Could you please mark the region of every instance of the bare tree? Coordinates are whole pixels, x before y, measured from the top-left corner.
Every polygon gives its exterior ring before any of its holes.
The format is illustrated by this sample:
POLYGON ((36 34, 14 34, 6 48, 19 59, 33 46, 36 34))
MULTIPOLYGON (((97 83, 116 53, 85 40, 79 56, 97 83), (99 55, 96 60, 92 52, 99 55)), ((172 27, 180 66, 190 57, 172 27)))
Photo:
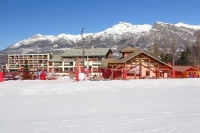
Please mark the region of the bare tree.
POLYGON ((153 56, 159 59, 160 52, 159 47, 159 45, 157 41, 155 41, 153 45, 153 56))
POLYGON ((176 50, 175 46, 176 44, 175 40, 173 40, 170 47, 170 54, 175 54, 176 50))
POLYGON ((163 49, 163 53, 165 56, 168 52, 168 46, 166 41, 164 40, 163 49))

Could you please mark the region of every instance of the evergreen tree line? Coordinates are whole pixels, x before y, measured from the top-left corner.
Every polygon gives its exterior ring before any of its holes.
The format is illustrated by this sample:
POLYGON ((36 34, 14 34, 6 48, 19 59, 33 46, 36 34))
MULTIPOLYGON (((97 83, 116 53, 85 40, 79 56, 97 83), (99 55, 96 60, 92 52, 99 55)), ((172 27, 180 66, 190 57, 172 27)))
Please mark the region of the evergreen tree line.
POLYGON ((176 43, 174 39, 170 45, 167 45, 164 41, 164 44, 162 48, 164 50, 160 51, 159 43, 155 41, 151 50, 149 50, 154 52, 150 53, 153 56, 157 58, 166 63, 172 63, 174 59, 175 66, 176 65, 199 65, 200 63, 200 31, 198 32, 197 33, 197 39, 195 43, 191 46, 188 46, 182 51, 177 55, 176 50, 176 43))

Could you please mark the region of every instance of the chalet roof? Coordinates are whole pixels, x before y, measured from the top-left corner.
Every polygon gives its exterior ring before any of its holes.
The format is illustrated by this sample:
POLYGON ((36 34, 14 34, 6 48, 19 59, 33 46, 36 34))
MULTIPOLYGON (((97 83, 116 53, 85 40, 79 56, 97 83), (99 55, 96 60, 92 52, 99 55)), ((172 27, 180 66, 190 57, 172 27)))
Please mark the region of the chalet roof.
POLYGON ((194 67, 190 66, 174 66, 175 71, 183 72, 188 70, 191 69, 195 71, 197 71, 199 70, 194 67))
POLYGON ((101 60, 102 64, 102 68, 107 68, 109 62, 116 60, 118 59, 116 58, 106 58, 108 59, 103 59, 101 60))
POLYGON ((143 54, 156 61, 166 66, 168 66, 168 64, 167 64, 164 62, 163 62, 160 60, 142 51, 135 51, 135 52, 128 55, 127 57, 123 58, 117 60, 109 61, 109 63, 124 63, 133 58, 139 55, 139 54, 143 54))
POLYGON ((191 66, 199 70, 200 71, 199 67, 200 69, 200 65, 194 65, 196 66, 191 66))
POLYGON ((127 52, 128 53, 132 53, 136 51, 140 51, 139 50, 130 46, 129 46, 125 48, 120 51, 122 53, 127 52))
POLYGON ((127 57, 116 60, 115 60, 111 62, 108 63, 124 63, 134 57, 140 54, 141 53, 143 52, 141 51, 135 51, 135 52, 128 55, 127 57))
MULTIPOLYGON (((109 51, 110 51, 112 52, 110 48, 96 48, 92 49, 84 49, 84 56, 106 56, 109 51)), ((69 49, 71 50, 66 50, 65 52, 60 55, 63 57, 72 57, 83 56, 83 49, 69 49)))
POLYGON ((51 56, 49 62, 61 62, 62 60, 62 59, 60 54, 54 54, 52 55, 51 56))

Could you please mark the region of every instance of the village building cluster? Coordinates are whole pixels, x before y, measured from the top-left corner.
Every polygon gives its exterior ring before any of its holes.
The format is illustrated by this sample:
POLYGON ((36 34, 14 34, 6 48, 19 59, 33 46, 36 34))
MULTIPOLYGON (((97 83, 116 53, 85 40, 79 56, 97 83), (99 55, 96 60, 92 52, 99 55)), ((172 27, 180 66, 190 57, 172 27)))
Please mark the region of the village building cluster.
POLYGON ((36 72, 44 70, 50 75, 59 75, 57 74, 64 75, 62 74, 69 75, 73 75, 78 70, 78 66, 81 66, 81 71, 87 75, 92 76, 98 76, 104 79, 143 79, 150 78, 154 79, 163 78, 180 78, 199 77, 199 71, 197 68, 189 66, 173 66, 158 59, 144 52, 129 46, 119 52, 123 55, 119 57, 113 57, 111 48, 102 48, 80 49, 70 49, 65 51, 61 54, 16 54, 8 55, 8 61, 6 65, 6 71, 10 72, 15 71, 23 71, 27 66, 30 72, 36 72))

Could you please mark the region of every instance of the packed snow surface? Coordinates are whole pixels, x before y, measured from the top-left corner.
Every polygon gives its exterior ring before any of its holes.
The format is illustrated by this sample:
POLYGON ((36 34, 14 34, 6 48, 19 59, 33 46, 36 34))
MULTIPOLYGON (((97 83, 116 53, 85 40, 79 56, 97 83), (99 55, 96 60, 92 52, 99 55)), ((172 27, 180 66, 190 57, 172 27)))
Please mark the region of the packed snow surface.
POLYGON ((199 133, 200 129, 200 78, 198 79, 150 79, 126 81, 91 81, 73 82, 69 80, 62 80, 42 81, 38 80, 32 81, 10 81, 0 82, 0 133, 199 133))

